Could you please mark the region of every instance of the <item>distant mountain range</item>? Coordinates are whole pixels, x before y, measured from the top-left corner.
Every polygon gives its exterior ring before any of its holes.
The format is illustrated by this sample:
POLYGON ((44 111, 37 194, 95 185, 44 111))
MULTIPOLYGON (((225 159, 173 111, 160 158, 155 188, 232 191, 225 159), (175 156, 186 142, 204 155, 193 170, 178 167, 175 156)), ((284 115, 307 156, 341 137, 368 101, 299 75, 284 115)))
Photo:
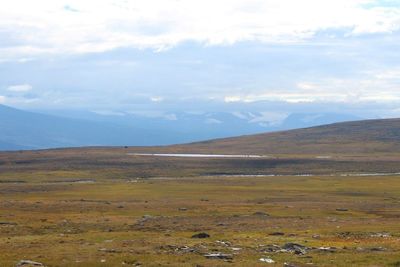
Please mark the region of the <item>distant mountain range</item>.
POLYGON ((296 113, 280 118, 273 118, 269 113, 241 111, 235 112, 201 112, 197 113, 183 112, 172 112, 148 114, 115 112, 74 112, 70 111, 58 112, 47 111, 47 114, 36 112, 24 111, 2 105, 0 105, 0 150, 40 149, 62 147, 97 146, 136 146, 165 145, 192 142, 196 141, 259 133, 299 128, 344 121, 356 120, 360 118, 351 115, 343 114, 322 113, 304 114, 296 113))

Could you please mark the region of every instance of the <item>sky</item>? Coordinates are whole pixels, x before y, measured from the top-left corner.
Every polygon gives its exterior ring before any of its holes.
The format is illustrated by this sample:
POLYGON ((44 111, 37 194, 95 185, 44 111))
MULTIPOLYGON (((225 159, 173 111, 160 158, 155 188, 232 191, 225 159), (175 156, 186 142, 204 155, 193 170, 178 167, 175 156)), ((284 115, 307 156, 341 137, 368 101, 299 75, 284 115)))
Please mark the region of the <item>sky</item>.
POLYGON ((367 117, 400 117, 400 0, 183 0, 16 0, 10 1, 0 0, 0 103, 26 109, 76 109, 101 110, 106 112, 166 110, 217 110, 256 109, 264 111, 285 113, 294 111, 311 112, 321 111, 350 113, 367 117))

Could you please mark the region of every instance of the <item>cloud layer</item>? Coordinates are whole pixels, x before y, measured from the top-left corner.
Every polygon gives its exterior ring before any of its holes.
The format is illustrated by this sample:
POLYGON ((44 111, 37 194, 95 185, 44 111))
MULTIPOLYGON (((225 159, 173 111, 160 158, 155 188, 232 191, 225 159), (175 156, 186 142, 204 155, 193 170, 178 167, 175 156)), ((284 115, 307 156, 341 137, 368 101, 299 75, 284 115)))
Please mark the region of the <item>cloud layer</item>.
POLYGON ((387 0, 208 0, 96 0, 12 0, 0 4, 0 103, 19 106, 59 108, 84 108, 113 112, 163 108, 172 110, 196 106, 195 111, 211 107, 203 105, 207 101, 223 106, 248 105, 263 101, 265 109, 257 109, 270 116, 275 113, 273 102, 291 106, 314 105, 320 107, 320 103, 352 106, 363 105, 386 107, 397 114, 400 101, 400 55, 398 47, 400 40, 400 2, 387 0), (197 100, 200 106, 193 105, 197 100))
POLYGON ((8 91, 17 92, 27 92, 31 90, 32 90, 32 86, 28 84, 22 84, 18 85, 12 85, 7 88, 8 91))
POLYGON ((135 1, 117 0, 39 0, 35 1, 21 0, 2 2, 0 12, 0 36, 3 41, 0 44, 0 59, 13 56, 22 58, 45 53, 73 53, 100 52, 122 47, 127 47, 164 49, 186 41, 195 41, 210 45, 221 44, 232 44, 242 41, 259 41, 267 43, 278 43, 303 42, 309 40, 319 32, 331 29, 345 29, 346 36, 373 33, 386 33, 396 31, 400 25, 400 5, 388 5, 381 1, 365 0, 337 0, 333 1, 309 0, 296 1, 290 0, 183 0, 139 0, 135 1))

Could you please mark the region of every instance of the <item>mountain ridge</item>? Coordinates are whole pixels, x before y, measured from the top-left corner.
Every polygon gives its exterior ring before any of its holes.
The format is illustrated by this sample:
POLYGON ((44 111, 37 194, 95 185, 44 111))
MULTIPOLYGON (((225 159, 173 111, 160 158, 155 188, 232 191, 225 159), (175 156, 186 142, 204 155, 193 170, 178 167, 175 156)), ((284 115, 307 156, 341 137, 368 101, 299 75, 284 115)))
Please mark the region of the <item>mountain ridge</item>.
POLYGON ((67 147, 104 146, 152 146, 178 144, 247 134, 251 134, 309 126, 325 122, 351 120, 355 116, 329 113, 313 114, 291 113, 281 123, 267 122, 275 118, 270 118, 263 112, 217 112, 206 112, 195 114, 188 112, 169 112, 161 113, 154 117, 144 114, 135 114, 116 112, 110 114, 124 114, 124 116, 116 115, 104 115, 87 112, 51 112, 25 111, 5 106, 0 104, 0 150, 19 150, 67 147))

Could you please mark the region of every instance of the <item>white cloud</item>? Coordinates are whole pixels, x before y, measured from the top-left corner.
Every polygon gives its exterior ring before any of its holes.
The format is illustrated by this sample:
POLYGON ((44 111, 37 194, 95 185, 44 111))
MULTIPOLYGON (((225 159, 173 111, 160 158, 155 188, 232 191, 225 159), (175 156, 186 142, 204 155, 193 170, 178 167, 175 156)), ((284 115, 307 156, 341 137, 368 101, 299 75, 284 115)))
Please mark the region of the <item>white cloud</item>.
POLYGON ((232 116, 233 115, 238 118, 241 119, 248 119, 248 114, 241 112, 235 111, 237 112, 232 112, 232 116))
POLYGON ((152 97, 149 99, 153 102, 162 102, 164 100, 163 97, 162 97, 156 96, 158 97, 152 97))
POLYGON ((262 123, 270 126, 273 125, 278 125, 282 123, 288 116, 288 114, 284 112, 272 112, 268 111, 266 112, 260 112, 259 116, 256 117, 250 120, 251 123, 262 123))
POLYGON ((5 96, 1 96, 0 94, 0 104, 4 104, 6 101, 6 97, 5 96))
POLYGON ((208 124, 220 124, 223 122, 214 118, 209 118, 205 120, 205 123, 208 124))
POLYGON ((128 111, 127 113, 132 115, 143 116, 149 118, 159 118, 171 121, 175 121, 179 119, 178 118, 175 113, 168 113, 161 111, 157 111, 153 110, 149 111, 140 111, 134 110, 136 111, 128 111))
POLYGON ((125 113, 109 110, 93 110, 92 112, 100 115, 107 116, 119 116, 121 117, 126 115, 125 113))
POLYGON ((17 85, 13 85, 8 87, 7 89, 8 91, 17 92, 26 92, 31 90, 34 88, 29 84, 21 84, 17 85))
POLYGON ((114 0, 39 0, 35 1, 23 0, 3 1, 0 11, 0 30, 11 33, 8 41, 6 36, 1 38, 6 45, 0 48, 0 58, 10 56, 26 56, 45 53, 80 53, 106 51, 114 48, 130 46, 141 47, 151 47, 161 50, 181 42, 191 40, 210 44, 230 44, 240 41, 283 42, 297 42, 306 40, 320 30, 344 28, 350 29, 348 34, 358 34, 382 32, 386 33, 399 29, 400 22, 399 17, 400 11, 399 7, 380 7, 378 1, 368 0, 304 0, 300 1, 286 0, 187 0, 183 1, 173 0, 140 0, 136 1, 114 0), (376 3, 375 7, 363 8, 363 4, 376 3))
POLYGON ((171 121, 175 121, 179 119, 177 117, 176 114, 164 114, 163 118, 166 118, 164 119, 171 121))
POLYGON ((259 101, 278 101, 290 103, 302 103, 321 102, 344 103, 369 102, 383 103, 394 102, 400 102, 400 69, 386 69, 382 70, 374 70, 363 73, 353 78, 344 79, 334 78, 327 78, 321 77, 314 81, 298 81, 293 88, 270 89, 260 90, 244 94, 226 95, 222 97, 224 101, 228 103, 233 102, 242 102, 249 103, 259 101))
POLYGON ((235 102, 240 102, 244 101, 244 98, 241 96, 235 95, 231 95, 233 96, 225 96, 224 98, 224 102, 228 103, 235 102))
POLYGON ((297 84, 297 86, 299 89, 306 90, 313 90, 317 89, 317 86, 315 84, 307 82, 301 82, 297 84))

